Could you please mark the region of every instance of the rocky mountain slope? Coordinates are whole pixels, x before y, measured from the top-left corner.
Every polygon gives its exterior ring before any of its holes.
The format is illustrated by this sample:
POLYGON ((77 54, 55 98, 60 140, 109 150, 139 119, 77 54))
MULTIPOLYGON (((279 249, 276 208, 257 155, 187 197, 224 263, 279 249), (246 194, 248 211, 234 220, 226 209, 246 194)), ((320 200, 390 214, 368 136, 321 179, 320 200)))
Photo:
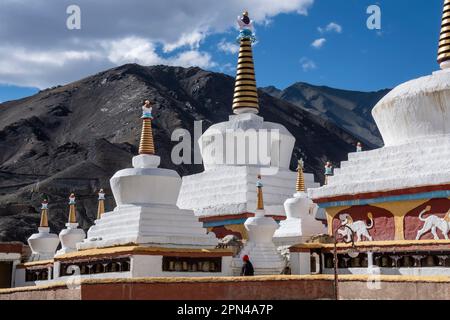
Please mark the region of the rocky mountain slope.
MULTIPOLYGON (((0 241, 23 240, 37 230, 40 203, 45 194, 50 200, 49 212, 50 225, 53 232, 58 232, 63 228, 68 216, 68 195, 73 191, 77 196, 77 208, 80 225, 86 230, 93 224, 96 213, 96 193, 102 186, 107 193, 106 210, 113 210, 114 203, 109 186, 109 179, 117 170, 131 166, 131 157, 136 154, 141 127, 140 114, 141 101, 148 98, 154 102, 154 132, 157 152, 162 158, 162 167, 175 169, 182 175, 192 174, 203 170, 201 165, 185 165, 175 166, 170 159, 171 149, 177 142, 171 142, 171 133, 178 128, 187 128, 193 136, 194 120, 203 120, 203 130, 207 129, 211 124, 227 120, 231 110, 234 79, 228 76, 199 69, 161 66, 146 67, 130 64, 103 72, 71 84, 42 91, 31 97, 0 104, 0 241)), ((284 124, 297 140, 291 164, 294 170, 297 157, 303 157, 306 162, 306 171, 315 173, 318 179, 322 180, 323 164, 328 158, 337 164, 346 158, 358 139, 326 118, 318 116, 306 109, 260 91, 261 114, 266 120, 284 124)))
POLYGON ((375 92, 361 92, 335 89, 323 86, 316 86, 305 83, 298 82, 283 90, 272 87, 263 88, 262 90, 275 97, 289 102, 323 119, 331 122, 349 133, 360 140, 365 145, 369 147, 382 146, 382 140, 371 113, 371 111, 377 102, 390 91, 386 89, 375 92))

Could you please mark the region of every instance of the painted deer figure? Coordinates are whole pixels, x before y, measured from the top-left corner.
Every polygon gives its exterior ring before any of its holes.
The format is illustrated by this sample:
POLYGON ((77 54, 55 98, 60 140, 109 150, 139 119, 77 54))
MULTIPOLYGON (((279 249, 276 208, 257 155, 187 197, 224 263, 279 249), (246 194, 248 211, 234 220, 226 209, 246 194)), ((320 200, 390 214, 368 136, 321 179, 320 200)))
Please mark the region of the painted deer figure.
MULTIPOLYGON (((357 238, 356 242, 362 241, 363 236, 369 241, 373 240, 372 236, 369 234, 369 230, 374 227, 373 215, 369 211, 368 218, 371 222, 367 225, 364 221, 358 221, 354 222, 352 218, 349 214, 345 213, 340 215, 339 219, 341 222, 341 226, 347 226, 356 234, 357 238)), ((338 230, 338 233, 344 237, 346 242, 350 242, 351 238, 351 232, 347 228, 338 230)))
POLYGON ((430 229, 432 234, 435 240, 439 240, 439 236, 437 234, 437 228, 441 231, 447 241, 449 239, 448 234, 450 230, 450 208, 443 219, 436 215, 431 215, 426 218, 422 218, 424 214, 431 211, 431 206, 427 206, 419 215, 419 219, 424 223, 423 227, 418 231, 416 236, 416 240, 420 239, 422 235, 430 231, 430 229))

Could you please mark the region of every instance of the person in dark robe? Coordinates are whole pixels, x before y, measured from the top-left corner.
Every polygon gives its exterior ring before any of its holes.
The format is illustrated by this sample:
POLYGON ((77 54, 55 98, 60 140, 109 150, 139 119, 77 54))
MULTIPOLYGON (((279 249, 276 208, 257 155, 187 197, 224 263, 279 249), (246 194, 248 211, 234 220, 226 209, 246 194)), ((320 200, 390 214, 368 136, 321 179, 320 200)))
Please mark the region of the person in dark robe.
POLYGON ((248 255, 245 255, 243 258, 243 265, 241 271, 241 276, 254 276, 254 269, 252 263, 251 263, 248 255))

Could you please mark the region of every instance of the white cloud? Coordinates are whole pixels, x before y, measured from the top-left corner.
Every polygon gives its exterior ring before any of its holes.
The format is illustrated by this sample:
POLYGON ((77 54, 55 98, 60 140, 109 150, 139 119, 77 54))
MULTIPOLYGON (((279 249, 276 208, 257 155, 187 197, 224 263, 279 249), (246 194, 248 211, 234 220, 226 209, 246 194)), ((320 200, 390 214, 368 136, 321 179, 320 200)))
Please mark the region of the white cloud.
POLYGON ((317 49, 318 49, 322 48, 325 43, 326 43, 326 39, 324 38, 319 38, 312 42, 311 46, 317 49))
POLYGON ((0 78, 1 82, 12 84, 24 83, 28 86, 43 88, 50 87, 60 83, 61 68, 64 68, 64 80, 68 82, 74 81, 101 70, 128 63, 136 63, 144 65, 154 65, 161 64, 186 67, 191 66, 197 66, 203 68, 209 68, 215 66, 209 53, 193 50, 183 51, 175 55, 165 58, 157 54, 154 44, 150 41, 142 38, 130 37, 115 41, 103 41, 91 51, 73 51, 53 50, 39 51, 41 50, 27 51, 23 48, 13 48, 0 45, 0 78))
POLYGON ((203 68, 209 68, 216 65, 212 60, 211 54, 194 50, 184 51, 174 56, 167 58, 158 55, 154 46, 153 43, 145 39, 133 37, 110 43, 104 43, 103 45, 108 53, 108 58, 111 63, 118 65, 129 63, 136 63, 144 65, 155 65, 162 64, 166 65, 187 67, 190 66, 197 66, 203 68))
POLYGON ((195 31, 189 34, 182 34, 180 38, 176 41, 172 43, 168 43, 164 44, 164 52, 171 52, 179 48, 183 47, 188 46, 193 50, 197 50, 200 46, 200 42, 203 41, 206 36, 206 33, 204 33, 197 31, 195 31))
POLYGON ((321 33, 332 32, 338 33, 342 33, 343 30, 342 26, 334 22, 330 22, 326 27, 318 27, 318 31, 321 33))
POLYGON ((113 63, 118 65, 128 63, 137 63, 145 65, 151 65, 162 64, 163 60, 156 52, 153 43, 141 38, 131 37, 112 42, 108 41, 103 42, 103 46, 106 50, 108 60, 113 63))
POLYGON ((181 53, 175 57, 171 59, 167 60, 165 64, 177 66, 184 66, 182 67, 191 66, 196 66, 202 68, 208 68, 216 66, 216 63, 212 61, 211 55, 209 53, 192 50, 190 51, 186 51, 181 53))
POLYGON ((317 67, 316 63, 312 60, 306 57, 302 57, 300 60, 300 63, 303 70, 304 71, 306 72, 309 71, 316 69, 317 67))
MULTIPOLYGON (((81 9, 81 30, 67 30, 66 25, 68 1, 36 0, 32 2, 19 0, 2 0, 0 7, 0 82, 24 86, 36 86, 40 88, 66 83, 124 63, 135 62, 147 65, 159 63, 184 66, 195 65, 206 68, 216 65, 210 54, 201 49, 202 42, 210 35, 223 33, 236 26, 236 18, 244 9, 248 9, 252 18, 257 25, 268 23, 277 15, 283 13, 294 13, 306 15, 315 0, 246 0, 244 4, 239 0, 197 0, 188 3, 184 0, 158 1, 129 0, 125 3, 121 0, 109 0, 107 4, 103 1, 78 0, 77 4, 81 9)), ((228 50, 236 50, 231 45, 228 50)))
POLYGON ((227 43, 225 39, 223 39, 219 42, 218 47, 218 49, 226 53, 232 54, 236 54, 239 50, 239 45, 235 44, 237 43, 228 42, 227 43))

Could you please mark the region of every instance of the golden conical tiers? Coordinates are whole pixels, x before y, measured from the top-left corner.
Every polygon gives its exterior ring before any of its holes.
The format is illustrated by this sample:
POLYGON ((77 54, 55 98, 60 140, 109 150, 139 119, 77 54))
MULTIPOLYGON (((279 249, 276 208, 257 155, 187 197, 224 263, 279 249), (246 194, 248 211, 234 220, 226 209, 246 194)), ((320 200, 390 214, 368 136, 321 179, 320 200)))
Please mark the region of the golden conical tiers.
POLYGON ((298 164, 297 171, 296 192, 306 192, 304 176, 303 167, 303 162, 300 160, 298 164))
POLYGON ((70 197, 69 210, 69 223, 76 223, 76 214, 75 199, 75 195, 73 194, 72 193, 70 197))
POLYGON ((41 213, 40 227, 46 228, 49 227, 48 222, 48 209, 46 208, 42 208, 41 213))
POLYGON ((154 141, 153 139, 152 126, 151 119, 147 118, 144 118, 143 121, 142 131, 141 136, 139 150, 139 154, 143 154, 154 155, 155 153, 154 141))
POLYGON ((247 38, 240 39, 240 46, 235 85, 233 103, 233 112, 237 113, 244 108, 254 109, 257 113, 259 110, 259 103, 256 82, 253 58, 252 49, 252 40, 247 38))
POLYGON ((257 210, 264 210, 264 203, 263 198, 262 183, 260 182, 260 178, 258 175, 257 190, 257 210))
POLYGON ((440 64, 446 61, 450 60, 450 0, 445 0, 444 4, 442 22, 440 37, 438 53, 438 59, 437 59, 440 64))
POLYGON ((98 195, 99 195, 98 202, 97 220, 100 219, 105 212, 105 207, 104 203, 105 199, 105 195, 103 191, 103 189, 101 189, 98 195))

